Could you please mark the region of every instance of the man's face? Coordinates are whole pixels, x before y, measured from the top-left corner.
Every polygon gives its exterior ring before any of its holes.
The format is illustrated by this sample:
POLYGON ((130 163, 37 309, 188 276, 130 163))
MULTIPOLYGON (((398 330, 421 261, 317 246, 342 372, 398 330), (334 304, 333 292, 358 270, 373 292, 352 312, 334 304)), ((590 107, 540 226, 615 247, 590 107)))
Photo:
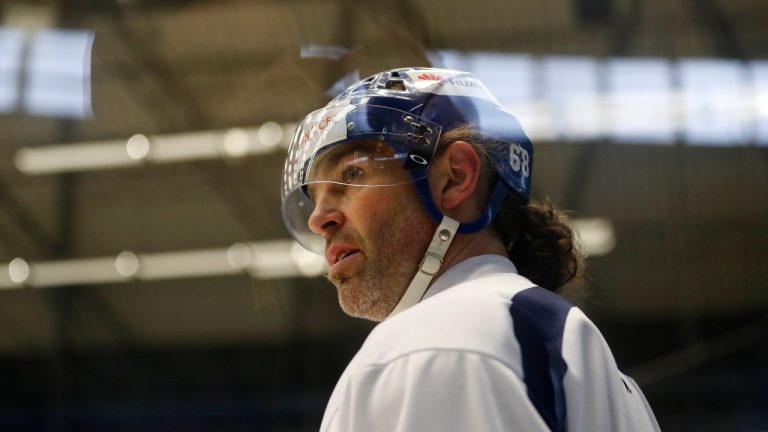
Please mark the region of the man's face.
POLYGON ((416 272, 436 226, 423 208, 401 160, 392 159, 393 153, 379 144, 367 143, 330 151, 323 158, 324 162, 317 167, 317 178, 332 179, 345 184, 325 182, 309 184, 308 191, 316 205, 309 222, 310 230, 325 237, 326 244, 326 258, 330 267, 328 279, 336 286, 341 307, 348 315, 380 321, 387 317, 397 304, 416 272))

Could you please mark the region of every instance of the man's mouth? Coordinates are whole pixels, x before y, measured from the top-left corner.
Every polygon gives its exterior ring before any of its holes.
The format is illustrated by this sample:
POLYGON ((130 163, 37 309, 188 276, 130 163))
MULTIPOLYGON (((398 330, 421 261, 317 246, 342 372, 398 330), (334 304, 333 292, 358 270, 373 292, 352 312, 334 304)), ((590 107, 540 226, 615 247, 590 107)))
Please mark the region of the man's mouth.
POLYGON ((346 252, 339 257, 338 261, 340 261, 351 255, 355 254, 356 253, 360 251, 349 251, 347 252, 346 252))
POLYGON ((326 260, 329 266, 333 266, 343 260, 361 251, 360 250, 351 246, 345 245, 336 245, 329 247, 326 251, 326 260))

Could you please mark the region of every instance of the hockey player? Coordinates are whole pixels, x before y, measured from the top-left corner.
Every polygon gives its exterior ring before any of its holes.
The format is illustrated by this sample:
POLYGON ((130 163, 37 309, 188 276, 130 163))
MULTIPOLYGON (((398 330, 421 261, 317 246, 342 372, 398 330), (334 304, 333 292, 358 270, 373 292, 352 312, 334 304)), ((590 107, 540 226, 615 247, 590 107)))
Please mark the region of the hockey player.
POLYGON ((530 201, 534 148, 515 118, 504 110, 478 79, 467 72, 422 68, 407 68, 382 72, 352 86, 325 107, 308 115, 298 128, 290 146, 283 179, 283 218, 292 236, 307 249, 325 255, 342 309, 350 315, 380 321, 342 375, 327 406, 321 431, 651 431, 659 429, 653 414, 637 384, 619 371, 609 348, 594 324, 556 292, 582 275, 583 260, 565 216, 550 206, 530 201))

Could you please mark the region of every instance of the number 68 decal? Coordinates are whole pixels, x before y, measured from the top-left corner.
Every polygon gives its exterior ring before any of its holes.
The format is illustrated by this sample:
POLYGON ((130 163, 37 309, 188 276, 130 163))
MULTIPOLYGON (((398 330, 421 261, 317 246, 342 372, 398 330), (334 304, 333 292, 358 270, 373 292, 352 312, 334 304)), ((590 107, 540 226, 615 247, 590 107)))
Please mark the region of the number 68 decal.
POLYGON ((510 151, 510 164, 514 172, 518 172, 522 171, 524 177, 528 177, 530 174, 530 156, 527 150, 523 148, 517 143, 512 143, 510 151))

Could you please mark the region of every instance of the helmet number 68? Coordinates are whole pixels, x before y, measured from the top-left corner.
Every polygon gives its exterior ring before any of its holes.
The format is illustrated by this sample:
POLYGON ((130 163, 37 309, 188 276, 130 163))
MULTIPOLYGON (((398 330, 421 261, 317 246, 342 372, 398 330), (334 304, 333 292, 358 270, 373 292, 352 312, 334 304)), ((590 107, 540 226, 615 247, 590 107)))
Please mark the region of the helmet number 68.
POLYGON ((530 173, 530 157, 528 151, 520 146, 519 144, 513 143, 510 150, 510 164, 514 172, 518 172, 522 171, 524 177, 528 177, 530 173))

